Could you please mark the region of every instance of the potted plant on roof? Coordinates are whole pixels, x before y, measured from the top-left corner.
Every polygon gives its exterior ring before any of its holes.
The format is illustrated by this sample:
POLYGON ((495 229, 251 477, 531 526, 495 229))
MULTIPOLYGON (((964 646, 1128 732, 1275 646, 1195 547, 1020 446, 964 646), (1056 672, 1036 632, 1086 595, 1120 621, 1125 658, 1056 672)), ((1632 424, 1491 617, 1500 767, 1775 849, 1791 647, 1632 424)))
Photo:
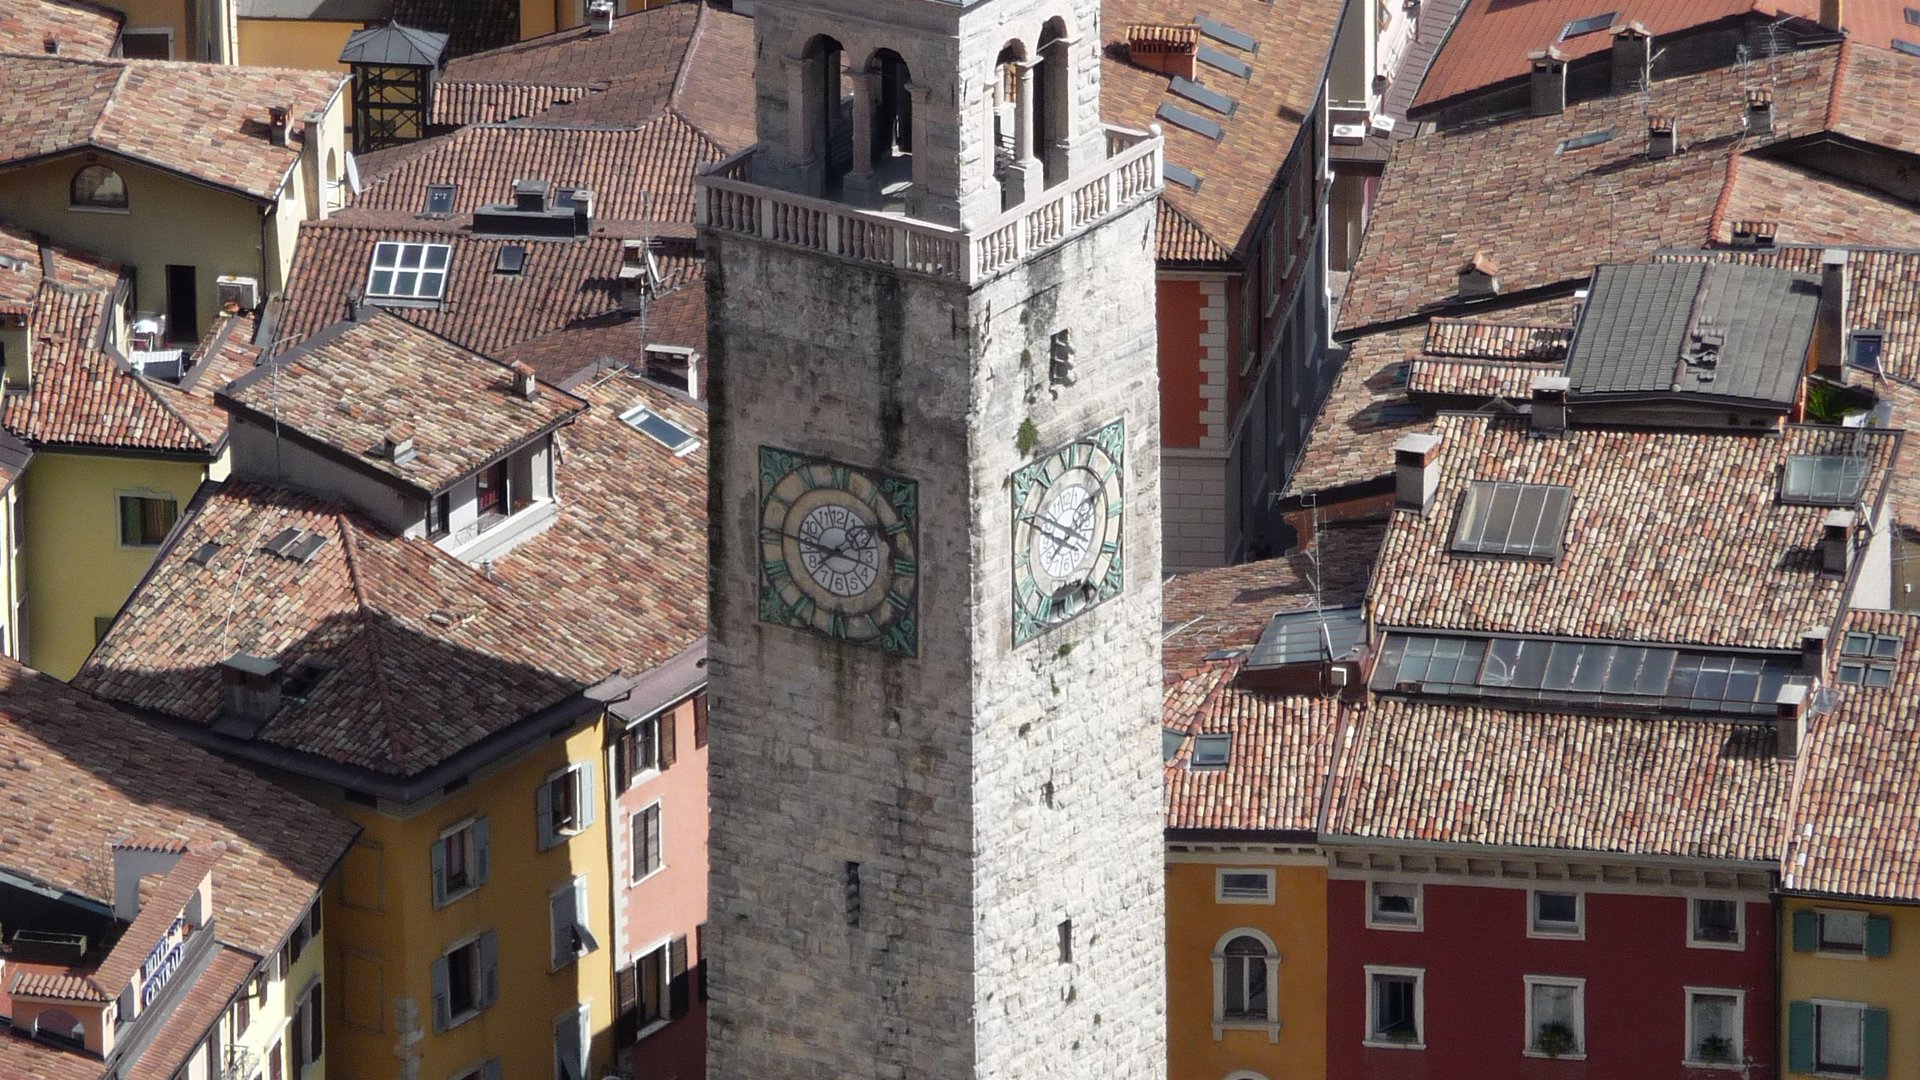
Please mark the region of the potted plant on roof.
POLYGON ((1726 1036, 1717 1034, 1707 1036, 1701 1039, 1696 1048, 1696 1059, 1704 1063, 1721 1064, 1733 1062, 1733 1047, 1731 1039, 1726 1036))
POLYGON ((1575 1033, 1568 1024, 1558 1021, 1551 1021, 1541 1025, 1536 1035, 1536 1049, 1547 1056, 1556 1057, 1575 1051, 1577 1047, 1575 1033))

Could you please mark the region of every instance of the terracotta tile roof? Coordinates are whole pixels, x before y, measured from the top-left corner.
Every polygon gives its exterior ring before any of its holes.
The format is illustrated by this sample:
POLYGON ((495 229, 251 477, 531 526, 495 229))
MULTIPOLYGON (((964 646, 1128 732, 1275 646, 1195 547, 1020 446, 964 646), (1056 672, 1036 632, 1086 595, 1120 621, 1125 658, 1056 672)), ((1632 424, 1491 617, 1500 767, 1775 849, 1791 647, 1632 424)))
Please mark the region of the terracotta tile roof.
POLYGON ((458 57, 508 44, 520 38, 520 6, 517 0, 394 0, 392 18, 405 26, 449 34, 446 57, 458 57))
POLYGON ((1562 31, 1575 21, 1613 11, 1612 27, 1638 21, 1654 36, 1657 49, 1660 38, 1721 20, 1754 14, 1765 18, 1787 13, 1809 16, 1817 14, 1816 0, 1530 0, 1524 3, 1506 3, 1499 0, 1471 0, 1427 73, 1411 106, 1415 113, 1460 95, 1487 89, 1528 75, 1528 52, 1553 46, 1568 62, 1611 50, 1609 27, 1561 40, 1562 31))
POLYGON ((1779 477, 1789 454, 1848 454, 1858 436, 1869 466, 1861 500, 1878 507, 1899 442, 1899 433, 1792 425, 1782 437, 1707 432, 1576 429, 1559 438, 1535 438, 1526 419, 1442 413, 1431 428, 1441 436, 1439 486, 1426 515, 1394 514, 1368 601, 1376 625, 1794 650, 1809 627, 1831 625, 1840 610, 1845 583, 1818 574, 1818 550, 1827 506, 1784 505, 1777 500, 1779 477), (1557 562, 1456 555, 1449 548, 1468 481, 1499 481, 1570 486, 1573 494, 1562 555, 1557 562))
POLYGON ((116 996, 140 968, 153 946, 166 935, 169 926, 218 865, 223 851, 188 849, 149 892, 142 882, 141 909, 89 979, 93 986, 105 998, 116 996))
POLYGON ((0 115, 35 116, 37 123, 0 128, 0 168, 54 154, 91 149, 116 154, 266 202, 275 199, 289 170, 297 163, 304 137, 304 116, 325 108, 344 85, 346 77, 333 73, 156 61, 75 60, 41 56, 0 55, 0 115), (293 130, 287 146, 275 146, 268 137, 268 107, 289 106, 293 130))
POLYGON ((81 0, 12 0, 0 13, 0 52, 34 54, 44 52, 44 43, 51 40, 57 43, 57 56, 105 58, 112 52, 118 40, 124 17, 117 11, 81 0))
POLYGON ((655 299, 646 317, 612 314, 591 319, 502 349, 498 356, 504 363, 525 363, 534 368, 541 379, 559 385, 586 368, 619 366, 638 362, 649 345, 668 345, 694 349, 700 356, 699 379, 703 398, 712 374, 707 355, 706 292, 697 282, 655 299))
POLYGON ((1729 244, 1736 222, 1759 222, 1774 225, 1776 244, 1852 244, 1894 247, 1920 245, 1920 215, 1912 204, 1867 187, 1846 182, 1800 165, 1754 156, 1733 158, 1721 212, 1716 215, 1707 243, 1729 244))
POLYGON ((1165 815, 1168 829, 1284 830, 1310 832, 1315 828, 1344 708, 1340 698, 1246 689, 1235 682, 1240 660, 1210 663, 1170 678, 1164 724, 1189 736, 1165 769, 1165 815), (1232 736, 1228 761, 1223 767, 1192 767, 1193 735, 1224 734, 1232 736))
POLYGON ((425 540, 395 537, 340 505, 255 485, 230 483, 195 507, 75 683, 108 698, 195 724, 211 724, 220 712, 220 662, 237 651, 277 660, 290 670, 305 662, 329 669, 303 702, 289 703, 254 736, 261 742, 389 776, 413 776, 537 711, 564 701, 618 670, 644 670, 677 655, 705 632, 705 451, 678 457, 617 419, 632 404, 645 404, 704 438, 703 410, 639 380, 616 374, 575 392, 594 405, 564 432, 565 453, 556 470, 559 513, 552 526, 483 570, 461 563, 425 540), (317 531, 328 540, 306 564, 261 554, 264 542, 289 526, 317 531), (221 545, 204 567, 191 559, 209 540, 221 545), (232 596, 273 597, 272 604, 231 604, 232 596))
POLYGON ((1904 613, 1855 611, 1832 640, 1841 643, 1845 631, 1899 636, 1902 650, 1890 686, 1880 689, 1855 684, 1832 687, 1840 700, 1831 712, 1810 717, 1802 750, 1800 782, 1788 832, 1789 842, 1781 874, 1785 890, 1901 901, 1920 900, 1920 834, 1913 825, 1920 817, 1920 644, 1920 616, 1904 613))
POLYGON ((1235 566, 1190 572, 1170 578, 1163 588, 1163 625, 1180 627, 1163 638, 1163 660, 1170 674, 1200 664, 1209 652, 1253 646, 1275 613, 1313 609, 1317 581, 1322 606, 1340 606, 1360 603, 1384 534, 1380 527, 1330 528, 1318 532, 1318 549, 1235 566))
POLYGON ((1456 271, 1465 258, 1484 251, 1499 264, 1501 294, 1583 282, 1598 263, 1636 261, 1662 247, 1698 245, 1712 234, 1727 183, 1730 158, 1759 140, 1739 138, 1745 125, 1739 103, 1747 82, 1770 81, 1775 91, 1775 139, 1822 130, 1840 50, 1829 46, 1755 64, 1749 72, 1722 69, 1655 82, 1649 93, 1573 103, 1561 115, 1513 118, 1429 134, 1397 143, 1338 317, 1340 332, 1349 333, 1458 302, 1456 271), (1646 158, 1644 131, 1649 110, 1674 117, 1686 149, 1665 159, 1646 158), (1563 141, 1608 130, 1614 137, 1597 145, 1560 152, 1563 141))
MULTIPOLYGON (((574 240, 544 240, 473 235, 462 218, 431 222, 399 212, 356 211, 303 225, 285 293, 285 308, 278 332, 283 339, 297 340, 335 323, 347 313, 347 297, 364 289, 375 245, 384 241, 451 244, 452 250, 445 297, 437 307, 407 308, 405 318, 473 350, 494 355, 513 344, 574 326, 618 310, 620 304, 617 274, 622 262, 622 235, 635 230, 605 226, 595 235, 574 240), (525 261, 520 274, 495 273, 501 249, 509 244, 525 247, 525 261)), ((661 241, 657 253, 667 289, 698 281, 704 267, 688 242, 661 241)))
MULTIPOLYGON (((1912 154, 1920 152, 1920 132, 1915 132, 1913 117, 1920 108, 1920 58, 1868 44, 1850 42, 1843 47, 1844 58, 1834 84, 1825 126, 1831 131, 1869 143, 1912 154)), ((1920 40, 1920 27, 1911 28, 1901 36, 1910 41, 1920 40)), ((1893 8, 1901 6, 1888 1, 1884 17, 1890 16, 1893 8)), ((1874 4, 1856 4, 1850 7, 1869 10, 1874 4)))
POLYGON ((1557 363, 1482 362, 1425 358, 1417 358, 1409 362, 1406 390, 1411 394, 1418 394, 1523 400, 1530 397, 1535 378, 1560 374, 1561 365, 1557 363))
POLYGON ((205 1043, 206 1036, 250 977, 256 965, 254 958, 235 950, 222 948, 185 995, 175 1002, 167 1023, 135 1060, 125 1075, 127 1080, 170 1080, 205 1043))
POLYGON ((1435 318, 1429 322, 1423 351, 1432 357, 1455 357, 1476 359, 1564 361, 1573 335, 1572 327, 1566 325, 1512 321, 1490 321, 1450 318, 1435 318))
POLYGON ((219 398, 259 417, 272 416, 282 424, 424 493, 438 492, 540 434, 572 419, 587 404, 553 387, 542 387, 530 400, 514 393, 514 374, 507 364, 470 352, 395 315, 376 310, 364 321, 336 324, 229 386, 219 398), (416 454, 398 463, 381 452, 390 434, 410 439, 416 454))
POLYGON ((446 66, 434 107, 433 123, 450 125, 529 118, 553 124, 630 126, 672 111, 732 153, 755 143, 753 72, 756 49, 751 19, 690 0, 617 17, 612 34, 594 35, 579 27, 453 61, 446 66))
POLYGON ((1195 221, 1183 213, 1163 197, 1157 204, 1158 229, 1156 242, 1158 259, 1164 262, 1181 263, 1230 263, 1234 256, 1232 247, 1215 240, 1195 221))
POLYGON ((23 971, 12 980, 9 991, 12 995, 92 1002, 103 1002, 109 1000, 109 995, 100 989, 87 976, 55 971, 37 971, 28 969, 23 971))
POLYGON ((0 659, 0 782, 0 866, 33 882, 111 904, 112 846, 133 823, 145 835, 169 833, 216 860, 213 899, 220 940, 259 957, 275 950, 310 903, 358 830, 348 821, 50 678, 0 659))
POLYGON ((1164 128, 1168 163, 1194 172, 1202 181, 1197 192, 1170 181, 1161 197, 1186 219, 1161 239, 1160 257, 1168 262, 1229 261, 1250 246, 1254 228, 1302 124, 1319 99, 1327 61, 1344 5, 1338 0, 1298 0, 1272 4, 1264 0, 1219 0, 1204 9, 1209 19, 1257 41, 1257 53, 1207 36, 1201 43, 1251 67, 1251 77, 1243 79, 1201 62, 1197 82, 1236 101, 1233 115, 1224 115, 1170 92, 1168 75, 1136 66, 1127 60, 1126 35, 1130 24, 1192 25, 1194 9, 1158 0, 1104 0, 1101 21, 1103 27, 1102 108, 1106 122, 1138 129, 1158 122, 1164 128), (1162 105, 1177 107, 1218 124, 1223 132, 1218 140, 1159 117, 1162 105))
MULTIPOLYGON (((1436 355, 1428 346, 1437 343, 1454 351, 1494 351, 1508 331, 1482 328, 1524 324, 1539 327, 1559 327, 1570 336, 1573 319, 1570 301, 1558 299, 1487 315, 1487 322, 1433 319, 1427 327, 1417 325, 1373 333, 1350 341, 1346 358, 1319 412, 1285 494, 1292 498, 1390 478, 1393 465, 1392 446, 1402 434, 1428 424, 1435 410, 1408 398, 1406 391, 1416 366, 1427 366, 1436 355), (1451 324, 1435 332, 1432 324, 1451 324)), ((1426 375, 1437 392, 1465 392, 1480 384, 1466 382, 1436 367, 1426 375)), ((1515 390, 1520 379, 1527 378, 1527 397, 1535 364, 1523 363, 1497 381, 1499 391, 1515 390)))
POLYGON ((1359 717, 1338 767, 1325 832, 1336 836, 1771 863, 1780 851, 1791 768, 1778 759, 1771 725, 1694 719, 1645 719, 1529 712, 1376 698, 1359 717))
POLYGON ((728 152, 675 114, 666 114, 634 129, 589 129, 525 125, 479 125, 463 128, 369 182, 347 216, 366 210, 416 214, 423 212, 428 184, 455 184, 452 214, 468 216, 479 206, 511 202, 514 181, 525 178, 543 179, 561 187, 583 187, 595 192, 595 216, 602 221, 693 222, 693 177, 701 166, 726 158, 728 152))

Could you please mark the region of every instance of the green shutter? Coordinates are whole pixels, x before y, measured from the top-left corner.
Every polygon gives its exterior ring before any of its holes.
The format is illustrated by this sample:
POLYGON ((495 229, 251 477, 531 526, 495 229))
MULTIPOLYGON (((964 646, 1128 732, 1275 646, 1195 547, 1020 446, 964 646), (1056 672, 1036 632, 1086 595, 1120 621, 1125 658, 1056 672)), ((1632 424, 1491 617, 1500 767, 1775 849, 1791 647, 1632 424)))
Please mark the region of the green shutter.
POLYGON ((1865 949, 1868 957, 1881 958, 1889 956, 1891 951, 1891 923, 1889 917, 1871 914, 1867 919, 1865 949))
POLYGON ((1818 941, 1818 914, 1814 909, 1802 908, 1794 911, 1792 918, 1792 949, 1797 952, 1810 952, 1816 949, 1818 941))
POLYGON ((1867 1008, 1864 1015, 1862 1076, 1864 1080, 1885 1080, 1888 1074, 1888 1046, 1889 1018, 1886 1009, 1867 1008))
POLYGON ((1797 1072, 1812 1072, 1814 1065, 1814 1043, 1815 1009, 1811 1002, 1795 1001, 1789 1005, 1788 1057, 1790 1070, 1797 1072))

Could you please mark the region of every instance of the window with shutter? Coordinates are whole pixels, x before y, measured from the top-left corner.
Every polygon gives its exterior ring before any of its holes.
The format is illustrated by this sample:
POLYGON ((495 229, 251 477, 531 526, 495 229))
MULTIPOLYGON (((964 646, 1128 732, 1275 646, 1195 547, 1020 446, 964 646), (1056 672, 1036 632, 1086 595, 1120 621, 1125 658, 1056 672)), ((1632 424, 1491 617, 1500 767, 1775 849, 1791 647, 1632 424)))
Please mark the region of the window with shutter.
POLYGON ((686 1014, 690 1006, 690 993, 688 967, 688 944, 685 936, 676 936, 669 945, 669 1018, 677 1018, 686 1014))
POLYGON ((615 975, 616 1003, 615 1041, 617 1046, 624 1049, 636 1041, 639 1028, 639 969, 636 964, 618 970, 615 975))
POLYGON ((694 699, 693 703, 694 715, 694 744, 696 748, 705 748, 708 743, 708 699, 704 693, 694 699))
POLYGON ((657 717, 659 766, 663 771, 669 768, 677 761, 677 730, 674 710, 668 710, 657 717))
MULTIPOLYGON (((490 931, 449 951, 434 962, 432 973, 435 1031, 442 1031, 462 1023, 490 1006, 497 1000, 498 986, 497 959, 497 936, 490 931)), ((320 1001, 316 987, 314 1020, 316 1025, 321 1021, 317 1010, 320 1001)))
POLYGON ((478 942, 481 977, 480 988, 481 1008, 489 1007, 498 1000, 498 978, 497 935, 490 930, 482 935, 478 942))
POLYGON ((663 944, 642 957, 637 965, 639 972, 639 1023, 643 1029, 666 1019, 666 1001, 669 964, 669 945, 663 944))
POLYGON ((586 1080, 586 1055, 587 1041, 585 1005, 579 1010, 560 1019, 554 1024, 555 1068, 555 1080, 586 1080))
POLYGON ((661 828, 661 803, 655 802, 639 811, 630 819, 631 833, 631 879, 633 883, 638 883, 663 868, 661 828))

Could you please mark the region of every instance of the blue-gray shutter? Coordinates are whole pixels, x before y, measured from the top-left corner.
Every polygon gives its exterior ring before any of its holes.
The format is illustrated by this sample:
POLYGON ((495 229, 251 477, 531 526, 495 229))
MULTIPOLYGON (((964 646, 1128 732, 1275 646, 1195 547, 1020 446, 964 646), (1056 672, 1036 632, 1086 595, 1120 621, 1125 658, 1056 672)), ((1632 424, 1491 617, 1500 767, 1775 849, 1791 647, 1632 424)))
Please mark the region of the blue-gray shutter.
POLYGON ((580 1012, 576 1012, 564 1018, 555 1025, 556 1058, 560 1063, 564 1080, 586 1080, 585 1049, 582 1038, 583 1018, 580 1012))
POLYGON ((431 846, 430 855, 432 890, 432 902, 436 908, 444 905, 447 898, 447 891, 445 875, 445 855, 447 839, 436 840, 431 846))
POLYGON ((1891 921, 1889 917, 1880 915, 1869 915, 1866 920, 1865 943, 1865 953, 1870 958, 1884 958, 1891 954, 1891 921))
POLYGON ((553 811, 552 791, 550 782, 542 782, 536 789, 536 810, 539 841, 539 850, 544 851, 553 847, 559 841, 552 827, 553 811))
POLYGON ((1863 1052, 1861 1076, 1865 1080, 1884 1080, 1888 1075, 1888 1053, 1889 1015, 1886 1009, 1869 1008, 1864 1011, 1863 1034, 1863 1052))
POLYGON ((473 846, 474 854, 472 870, 474 886, 484 884, 490 876, 490 826, 488 817, 482 816, 475 821, 472 827, 473 846))
POLYGON ((596 785, 594 762, 590 759, 581 764, 579 774, 579 806, 577 826, 583 830, 591 826, 595 820, 596 785))
POLYGON ((481 1000, 480 1008, 484 1009, 494 1004, 497 999, 499 986, 497 951, 497 936, 492 930, 483 934, 479 940, 479 952, 482 975, 481 1000))
POLYGON ((1804 1001, 1793 1001, 1789 1007, 1788 1056, 1790 1070, 1797 1072, 1812 1072, 1814 1065, 1815 1009, 1812 1003, 1804 1001))
POLYGON ((583 953, 591 953, 599 947, 596 939, 590 929, 590 914, 588 904, 587 879, 583 876, 574 880, 572 891, 575 924, 583 953))
POLYGON ((448 964, 445 956, 433 959, 431 971, 433 1030, 437 1033, 445 1031, 451 1023, 448 964))
POLYGON ((550 960, 552 969, 557 969, 574 960, 571 944, 575 905, 573 889, 552 893, 549 898, 550 930, 550 960))
POLYGON ((1818 912, 1808 908, 1795 909, 1792 915, 1791 926, 1792 949, 1797 952, 1814 952, 1818 945, 1818 912))

